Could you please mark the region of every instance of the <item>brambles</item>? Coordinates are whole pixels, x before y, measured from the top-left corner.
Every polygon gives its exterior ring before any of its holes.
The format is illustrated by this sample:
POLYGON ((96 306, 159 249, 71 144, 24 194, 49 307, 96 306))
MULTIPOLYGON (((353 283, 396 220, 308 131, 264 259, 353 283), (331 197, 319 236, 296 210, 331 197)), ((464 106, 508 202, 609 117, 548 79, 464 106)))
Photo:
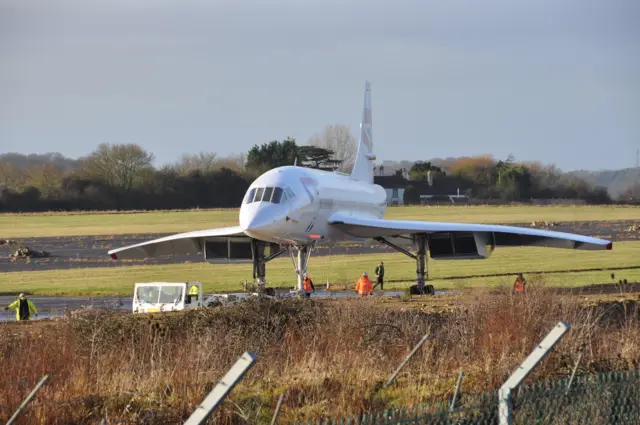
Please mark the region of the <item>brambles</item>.
POLYGON ((583 306, 578 297, 562 295, 545 287, 544 283, 531 278, 528 295, 514 297, 508 288, 483 293, 475 302, 449 312, 427 313, 409 307, 404 311, 375 299, 251 301, 230 307, 156 315, 137 315, 96 310, 81 311, 59 320, 0 326, 0 362, 16 379, 0 381, 0 406, 16 407, 43 373, 51 373, 51 381, 22 421, 67 424, 107 415, 110 422, 159 424, 184 420, 244 350, 253 351, 259 360, 216 413, 219 424, 267 423, 280 394, 287 391, 279 422, 284 423, 324 416, 342 416, 392 406, 408 406, 432 397, 450 396, 460 369, 466 371, 462 390, 467 393, 497 388, 559 319, 569 322, 573 329, 529 379, 567 377, 579 352, 583 352, 581 372, 630 369, 640 361, 640 317, 637 302, 626 301, 583 306), (380 387, 411 349, 428 331, 431 335, 390 388, 380 387))

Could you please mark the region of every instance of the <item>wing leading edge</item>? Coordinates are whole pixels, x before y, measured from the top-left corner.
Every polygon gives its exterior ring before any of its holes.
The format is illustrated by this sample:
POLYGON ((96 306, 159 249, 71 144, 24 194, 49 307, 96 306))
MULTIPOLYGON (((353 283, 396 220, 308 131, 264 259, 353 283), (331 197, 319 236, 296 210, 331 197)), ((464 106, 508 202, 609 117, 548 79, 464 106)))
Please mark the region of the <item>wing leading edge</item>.
POLYGON ((135 259, 168 255, 180 254, 184 255, 189 254, 195 254, 203 251, 205 241, 210 237, 231 236, 244 237, 248 238, 239 226, 195 231, 177 234, 111 250, 107 253, 114 259, 135 259))
POLYGON ((329 224, 354 237, 366 238, 399 236, 416 233, 425 233, 429 234, 440 233, 473 233, 490 234, 496 247, 503 246, 536 246, 586 250, 612 250, 612 242, 606 240, 569 233, 517 227, 513 226, 477 224, 390 220, 353 216, 341 213, 337 213, 330 217, 329 224))

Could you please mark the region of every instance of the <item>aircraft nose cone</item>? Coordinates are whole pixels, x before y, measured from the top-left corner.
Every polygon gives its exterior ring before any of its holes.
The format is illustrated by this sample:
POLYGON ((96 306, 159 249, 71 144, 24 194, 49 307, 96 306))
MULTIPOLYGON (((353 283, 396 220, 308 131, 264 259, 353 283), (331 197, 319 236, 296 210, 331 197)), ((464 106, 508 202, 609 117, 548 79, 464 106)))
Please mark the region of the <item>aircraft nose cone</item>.
POLYGON ((267 226, 273 222, 268 216, 267 214, 260 212, 249 219, 247 225, 246 230, 258 230, 263 228, 267 226))
POLYGON ((268 208, 261 208, 245 215, 241 220, 240 224, 244 231, 250 231, 263 230, 273 224, 276 220, 272 210, 271 212, 268 208))

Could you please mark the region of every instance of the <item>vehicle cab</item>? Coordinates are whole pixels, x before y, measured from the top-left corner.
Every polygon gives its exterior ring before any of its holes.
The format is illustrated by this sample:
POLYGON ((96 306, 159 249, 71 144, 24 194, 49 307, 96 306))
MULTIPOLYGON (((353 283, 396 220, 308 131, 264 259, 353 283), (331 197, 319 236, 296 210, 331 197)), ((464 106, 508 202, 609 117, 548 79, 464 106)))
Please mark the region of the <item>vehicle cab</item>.
POLYGON ((202 286, 200 282, 192 283, 148 282, 150 283, 136 283, 135 285, 132 306, 133 313, 141 313, 175 311, 201 307, 204 305, 203 298, 202 286), (194 293, 197 287, 197 293, 194 293))

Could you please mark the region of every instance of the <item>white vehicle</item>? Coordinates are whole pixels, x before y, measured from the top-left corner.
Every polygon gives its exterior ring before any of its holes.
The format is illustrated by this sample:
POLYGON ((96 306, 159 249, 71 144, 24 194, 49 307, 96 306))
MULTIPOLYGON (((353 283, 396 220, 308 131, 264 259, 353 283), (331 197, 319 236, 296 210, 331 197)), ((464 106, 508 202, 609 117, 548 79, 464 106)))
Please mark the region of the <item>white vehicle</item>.
MULTIPOLYGON (((511 226, 399 220, 388 220, 383 218, 387 205, 386 193, 382 187, 373 183, 373 168, 376 157, 373 152, 370 83, 366 82, 361 132, 355 164, 350 175, 295 166, 284 166, 267 171, 252 183, 244 197, 239 214, 239 226, 194 231, 174 235, 108 251, 113 259, 143 258, 169 255, 202 253, 206 261, 212 263, 253 263, 254 277, 258 285, 264 288, 267 262, 287 251, 291 255, 297 275, 298 290, 303 291, 302 277, 306 270, 311 253, 316 243, 329 245, 344 241, 364 242, 373 239, 415 259, 417 263, 417 288, 420 293, 435 293, 432 285, 425 286, 427 252, 434 259, 486 259, 496 247, 538 246, 586 250, 612 250, 610 241, 575 234, 511 226)), ((354 270, 354 282, 362 271, 354 270)))
POLYGON ((197 308, 236 301, 234 295, 218 294, 214 294, 205 298, 202 289, 201 282, 192 283, 150 282, 148 283, 136 283, 135 285, 132 306, 133 313, 166 312, 197 308), (196 286, 198 290, 197 295, 190 295, 190 291, 193 286, 196 286))

